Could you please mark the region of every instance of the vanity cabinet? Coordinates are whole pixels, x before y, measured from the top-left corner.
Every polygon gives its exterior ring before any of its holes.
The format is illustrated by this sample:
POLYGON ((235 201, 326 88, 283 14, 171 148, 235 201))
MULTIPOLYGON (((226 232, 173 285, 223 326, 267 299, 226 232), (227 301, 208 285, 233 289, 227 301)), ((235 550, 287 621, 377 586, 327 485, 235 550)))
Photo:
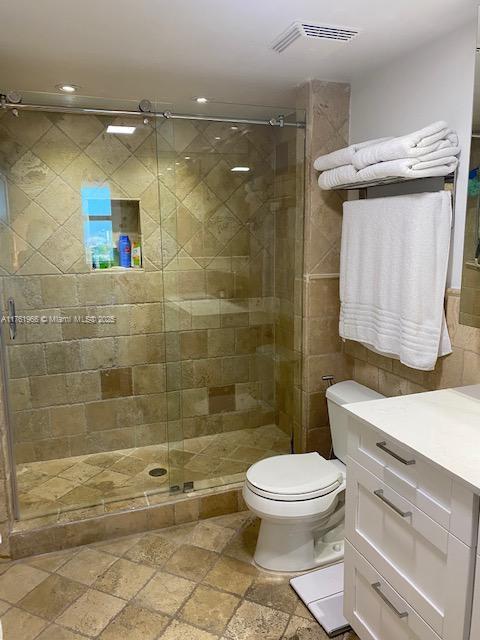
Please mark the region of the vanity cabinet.
POLYGON ((350 405, 347 471, 345 572, 345 615, 361 640, 480 640, 480 568, 478 572, 475 604, 472 609, 475 570, 477 563, 478 498, 472 488, 418 452, 381 430, 381 422, 376 421, 375 426, 353 413, 356 405, 350 405))
POLYGON ((472 618, 470 636, 470 640, 480 640, 480 555, 477 555, 476 564, 476 570, 475 585, 473 602, 472 613, 472 618))

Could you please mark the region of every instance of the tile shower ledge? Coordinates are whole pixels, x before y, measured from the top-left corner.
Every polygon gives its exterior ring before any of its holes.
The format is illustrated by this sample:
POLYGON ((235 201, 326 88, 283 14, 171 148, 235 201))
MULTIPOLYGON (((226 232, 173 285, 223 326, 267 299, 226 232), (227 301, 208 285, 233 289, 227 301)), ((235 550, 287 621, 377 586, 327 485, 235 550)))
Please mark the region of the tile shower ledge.
POLYGON ((13 560, 35 555, 108 540, 123 536, 172 526, 238 512, 245 509, 241 492, 242 482, 224 487, 207 489, 177 496, 157 505, 93 516, 66 522, 58 522, 44 525, 46 518, 40 518, 16 523, 10 535, 10 553, 13 560))

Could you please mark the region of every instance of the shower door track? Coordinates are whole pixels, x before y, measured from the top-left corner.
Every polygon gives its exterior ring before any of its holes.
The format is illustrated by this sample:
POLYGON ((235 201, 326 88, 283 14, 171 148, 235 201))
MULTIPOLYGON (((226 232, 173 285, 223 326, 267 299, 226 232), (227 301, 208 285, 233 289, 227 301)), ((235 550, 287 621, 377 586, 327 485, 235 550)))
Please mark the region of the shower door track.
POLYGON ((36 111, 92 115, 140 117, 146 118, 151 117, 157 118, 206 121, 245 124, 250 124, 285 127, 305 128, 305 122, 286 122, 283 115, 279 115, 269 120, 215 116, 207 116, 195 114, 185 114, 175 113, 168 111, 138 111, 120 110, 96 108, 59 106, 55 105, 25 104, 8 102, 0 96, 0 108, 11 110, 16 115, 21 111, 36 111))

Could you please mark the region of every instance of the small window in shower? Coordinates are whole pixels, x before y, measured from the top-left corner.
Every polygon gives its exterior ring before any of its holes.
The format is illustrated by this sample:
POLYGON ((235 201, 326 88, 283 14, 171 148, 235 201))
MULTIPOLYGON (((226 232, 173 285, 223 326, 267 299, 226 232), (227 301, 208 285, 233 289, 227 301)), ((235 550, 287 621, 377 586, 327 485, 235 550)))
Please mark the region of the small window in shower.
POLYGON ((142 249, 139 201, 134 199, 112 199, 109 186, 85 186, 81 188, 82 198, 82 209, 84 217, 84 233, 87 262, 93 270, 142 268, 142 249))

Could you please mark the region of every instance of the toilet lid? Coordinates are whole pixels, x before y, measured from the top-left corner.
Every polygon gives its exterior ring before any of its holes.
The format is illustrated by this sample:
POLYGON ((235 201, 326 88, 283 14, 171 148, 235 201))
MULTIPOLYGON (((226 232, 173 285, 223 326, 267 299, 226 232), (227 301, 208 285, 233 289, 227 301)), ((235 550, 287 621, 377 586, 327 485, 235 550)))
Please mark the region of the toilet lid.
POLYGON ((259 461, 249 468, 246 475, 247 481, 253 491, 259 495, 279 500, 304 500, 326 495, 336 489, 341 483, 343 479, 341 471, 333 464, 314 452, 305 454, 291 454, 272 457, 259 461))

